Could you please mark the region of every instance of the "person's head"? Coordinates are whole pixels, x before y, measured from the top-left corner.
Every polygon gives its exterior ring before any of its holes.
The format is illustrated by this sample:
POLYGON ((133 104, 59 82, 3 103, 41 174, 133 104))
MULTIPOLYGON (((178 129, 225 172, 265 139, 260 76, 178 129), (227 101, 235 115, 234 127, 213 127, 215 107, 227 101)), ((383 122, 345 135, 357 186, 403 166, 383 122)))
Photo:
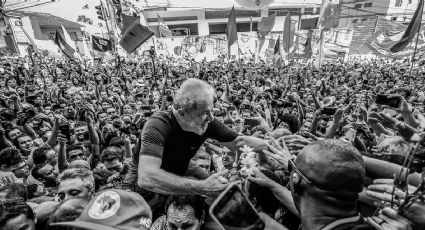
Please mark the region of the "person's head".
POLYGON ((100 111, 100 113, 99 111, 97 115, 98 117, 99 123, 105 123, 107 121, 108 117, 106 112, 102 111, 100 111))
POLYGON ((206 172, 210 173, 210 169, 212 161, 211 156, 211 155, 206 152, 205 151, 200 149, 192 159, 197 165, 205 170, 206 170, 206 172))
POLYGON ((209 123, 213 118, 212 109, 213 111, 214 90, 211 86, 202 80, 196 79, 191 78, 183 82, 183 83, 177 92, 174 97, 174 107, 181 118, 182 125, 187 129, 198 134, 203 134, 206 130, 209 123))
POLYGON ((126 114, 132 114, 132 109, 130 105, 128 104, 127 104, 123 106, 123 113, 126 114))
MULTIPOLYGON (((273 193, 269 188, 261 186, 255 183, 248 181, 246 185, 247 196, 255 207, 258 212, 264 212, 272 216, 275 214, 279 207, 279 201, 273 194, 273 193)), ((279 179, 272 171, 263 169, 261 172, 270 179, 278 183, 279 183, 279 179)))
POLYGON ((236 160, 236 153, 232 151, 227 151, 229 152, 223 152, 222 159, 223 166, 227 169, 231 169, 236 160))
POLYGON ((49 224, 67 221, 73 221, 77 219, 81 214, 90 201, 91 200, 83 197, 75 197, 65 200, 64 200, 57 206, 56 207, 51 214, 49 220, 49 224))
POLYGON ((71 162, 75 160, 83 160, 85 159, 84 152, 84 148, 82 146, 78 145, 70 145, 67 149, 67 154, 68 162, 71 162))
POLYGON ((117 110, 115 108, 111 107, 110 107, 106 109, 107 116, 111 119, 114 117, 118 116, 117 110))
POLYGON ((194 230, 198 230, 200 229, 204 219, 204 202, 202 198, 198 196, 172 196, 168 198, 165 206, 166 212, 166 222, 168 229, 194 230))
POLYGON ((14 175, 18 178, 22 178, 24 179, 28 177, 30 173, 30 170, 28 165, 27 164, 26 160, 22 160, 13 171, 14 175))
POLYGON ((56 152, 52 149, 39 147, 40 148, 36 148, 32 153, 33 161, 35 165, 39 164, 46 163, 46 162, 54 166, 57 164, 57 160, 58 160, 56 152))
POLYGON ((17 169, 19 165, 22 161, 21 154, 19 150, 13 147, 7 147, 9 148, 2 149, 0 152, 0 171, 3 171, 12 172, 17 169))
POLYGON ((33 140, 30 136, 25 134, 22 134, 16 138, 15 145, 21 150, 23 154, 27 155, 35 148, 33 140))
POLYGON ((365 173, 364 163, 361 155, 355 147, 351 144, 343 141, 332 139, 327 139, 312 143, 306 147, 300 152, 295 161, 289 161, 289 166, 291 170, 290 183, 292 195, 296 208, 302 213, 309 202, 319 204, 318 209, 322 211, 324 215, 337 212, 344 212, 348 215, 354 215, 359 194, 362 191, 365 173))
POLYGON ((31 175, 37 180, 41 182, 47 187, 56 187, 57 185, 57 179, 58 173, 54 166, 51 165, 47 163, 43 163, 41 164, 35 165, 35 166, 31 171, 31 175))
POLYGON ((0 202, 7 200, 14 199, 21 199, 25 201, 29 200, 28 199, 28 193, 27 189, 24 184, 18 183, 9 183, 11 184, 7 184, 0 187, 0 202))
MULTIPOLYGON (((140 194, 118 189, 110 189, 98 193, 85 207, 78 218, 72 221, 67 221, 54 223, 50 223, 50 227, 59 227, 59 229, 63 229, 63 227, 71 227, 71 228, 95 230, 102 229, 135 229, 146 230, 150 228, 152 221, 152 213, 150 207, 140 194)), ((81 207, 85 205, 77 205, 81 207)))
POLYGON ((15 141, 17 137, 21 135, 22 133, 22 131, 21 130, 17 128, 15 128, 11 129, 8 133, 8 136, 11 141, 15 141))
POLYGON ((81 142, 85 140, 85 134, 88 133, 88 128, 86 123, 84 122, 80 122, 75 125, 75 136, 77 140, 81 142))
POLYGON ((68 169, 61 173, 59 179, 58 198, 62 201, 71 198, 77 197, 81 197, 91 199, 94 193, 94 189, 95 187, 94 182, 94 178, 92 172, 86 169, 80 168, 75 168, 71 169, 68 169))
POLYGON ((123 150, 119 148, 114 146, 110 146, 103 150, 101 156, 101 161, 105 166, 108 170, 114 173, 120 173, 123 171, 124 165, 123 161, 124 157, 124 152, 123 150))
POLYGON ((294 134, 299 130, 299 123, 297 117, 291 114, 287 113, 285 113, 280 117, 281 121, 280 125, 279 126, 280 128, 284 128, 289 130, 290 131, 294 134))
POLYGON ((21 229, 30 230, 35 230, 35 215, 33 211, 30 206, 21 199, 14 199, 0 202, 0 229, 5 230, 23 230, 21 229))

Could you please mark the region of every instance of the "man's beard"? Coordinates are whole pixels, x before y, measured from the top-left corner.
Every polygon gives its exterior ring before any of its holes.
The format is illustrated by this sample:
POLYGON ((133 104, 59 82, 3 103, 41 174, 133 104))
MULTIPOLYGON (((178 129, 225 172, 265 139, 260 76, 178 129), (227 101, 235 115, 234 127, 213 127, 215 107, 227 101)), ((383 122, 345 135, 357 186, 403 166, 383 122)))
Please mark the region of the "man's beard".
POLYGON ((192 121, 186 121, 186 123, 190 129, 190 131, 191 131, 199 135, 203 135, 205 132, 208 126, 208 122, 206 125, 205 123, 205 127, 203 127, 200 125, 199 125, 192 121))

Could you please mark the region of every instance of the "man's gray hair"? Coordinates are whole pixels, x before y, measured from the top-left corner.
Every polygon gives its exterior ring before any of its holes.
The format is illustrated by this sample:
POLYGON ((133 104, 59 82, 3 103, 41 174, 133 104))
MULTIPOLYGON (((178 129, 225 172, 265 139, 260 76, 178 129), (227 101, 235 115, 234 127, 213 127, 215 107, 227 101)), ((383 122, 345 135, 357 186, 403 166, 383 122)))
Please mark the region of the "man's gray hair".
POLYGON ((95 182, 93 174, 91 171, 84 168, 70 168, 72 169, 67 169, 61 173, 59 177, 59 181, 61 182, 65 180, 79 178, 83 181, 83 185, 90 191, 94 191, 95 187, 95 182))
POLYGON ((197 79, 193 78, 189 78, 182 83, 181 87, 177 91, 174 97, 174 109, 181 109, 185 111, 192 111, 197 109, 197 105, 204 102, 210 102, 212 103, 214 99, 215 93, 214 89, 209 84, 204 81, 197 79))

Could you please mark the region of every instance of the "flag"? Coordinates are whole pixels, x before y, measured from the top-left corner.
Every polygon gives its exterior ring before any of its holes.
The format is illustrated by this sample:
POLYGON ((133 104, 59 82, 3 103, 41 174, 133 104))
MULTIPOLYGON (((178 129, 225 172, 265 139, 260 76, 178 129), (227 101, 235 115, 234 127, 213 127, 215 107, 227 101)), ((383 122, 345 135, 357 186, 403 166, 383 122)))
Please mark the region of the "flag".
POLYGON ((140 21, 140 17, 138 16, 132 16, 124 14, 121 14, 122 22, 123 22, 123 26, 121 30, 121 34, 122 36, 127 29, 133 22, 137 20, 138 21, 140 21))
POLYGON ((322 3, 321 10, 317 25, 317 29, 324 30, 328 30, 331 28, 335 28, 339 26, 340 10, 339 5, 332 1, 337 1, 335 0, 323 0, 322 3))
POLYGON ((282 65, 282 59, 280 53, 280 34, 278 38, 278 39, 275 44, 274 49, 274 55, 273 59, 274 65, 278 67, 282 65))
POLYGON ((54 41, 56 45, 58 45, 59 48, 64 55, 71 59, 75 58, 74 57, 75 50, 68 44, 67 43, 62 37, 58 31, 56 31, 55 37, 55 41, 54 41))
POLYGON ((171 31, 165 23, 163 19, 158 15, 160 14, 157 14, 159 26, 159 30, 160 36, 170 37, 174 37, 173 36, 171 31))
POLYGON ((286 17, 285 17, 283 33, 283 47, 285 52, 288 53, 291 45, 291 16, 290 12, 288 12, 286 17))
POLYGON ((404 34, 400 40, 394 45, 390 48, 391 52, 395 53, 400 51, 407 47, 409 43, 413 40, 414 36, 419 32, 421 24, 423 13, 424 4, 424 0, 420 0, 417 8, 414 15, 409 24, 404 34))
POLYGON ((83 38, 82 55, 83 55, 92 62, 93 60, 93 58, 88 48, 86 41, 83 38))
POLYGON ((314 17, 314 18, 301 19, 300 28, 300 30, 305 30, 316 29, 317 27, 318 19, 319 19, 318 17, 314 17))
POLYGON ((119 43, 128 53, 131 53, 147 40, 155 34, 146 27, 141 25, 138 21, 134 21, 125 32, 122 37, 119 43))
MULTIPOLYGON (((376 54, 382 56, 394 58, 402 58, 410 56, 414 53, 415 44, 413 43, 408 44, 405 48, 400 51, 395 53, 390 50, 394 45, 398 43, 407 29, 407 26, 395 21, 388 20, 384 18, 378 18, 376 25, 376 31, 369 38, 364 44, 363 46, 367 48, 364 52, 370 53, 371 51, 376 54)), ((417 49, 420 51, 425 48, 425 39, 423 33, 420 33, 417 49)), ((355 52, 355 50, 350 50, 351 54, 355 52)))
POLYGON ((265 42, 265 38, 267 34, 268 35, 273 28, 275 24, 276 18, 276 14, 274 14, 268 17, 263 17, 259 22, 257 27, 258 27, 259 46, 259 48, 258 52, 260 53, 263 46, 265 42))
POLYGON ((230 12, 230 13, 227 26, 226 27, 225 33, 226 33, 228 44, 228 52, 230 55, 230 47, 238 40, 237 31, 236 15, 235 14, 234 6, 233 6, 230 12))
POLYGON ((280 34, 277 41, 274 47, 274 54, 275 56, 279 55, 280 57, 280 34))
POLYGON ((92 43, 93 49, 99 51, 99 52, 103 52, 112 51, 112 42, 109 40, 99 37, 92 35, 92 43))
POLYGON ((304 48, 304 53, 307 59, 310 59, 312 54, 312 36, 313 32, 314 31, 310 30, 309 29, 307 39, 305 45, 304 43, 305 50, 304 48))
POLYGON ((70 36, 67 32, 64 26, 62 25, 61 24, 62 31, 63 29, 64 38, 65 42, 72 48, 75 50, 76 50, 75 42, 70 38, 70 36))

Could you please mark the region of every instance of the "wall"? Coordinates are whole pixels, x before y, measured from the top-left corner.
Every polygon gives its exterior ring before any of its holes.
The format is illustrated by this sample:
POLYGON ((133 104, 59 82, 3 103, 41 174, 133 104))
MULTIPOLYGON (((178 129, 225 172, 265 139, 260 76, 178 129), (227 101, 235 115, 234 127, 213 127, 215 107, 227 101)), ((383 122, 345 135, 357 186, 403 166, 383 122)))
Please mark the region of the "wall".
MULTIPOLYGON (((228 21, 228 16, 230 12, 230 9, 193 9, 189 10, 185 9, 174 9, 176 10, 160 11, 144 11, 145 18, 149 27, 156 33, 158 29, 157 14, 162 18, 169 27, 174 27, 174 25, 191 24, 195 23, 197 26, 198 35, 205 36, 210 34, 210 24, 220 24, 225 25, 228 21)), ((240 9, 236 9, 237 18, 236 19, 237 23, 245 24, 249 24, 252 16, 252 22, 256 23, 260 21, 261 17, 266 17, 276 12, 278 14, 275 25, 272 31, 282 31, 285 17, 287 11, 293 9, 298 9, 298 15, 303 13, 303 18, 313 17, 319 14, 320 5, 314 4, 302 4, 304 5, 286 6, 285 8, 279 7, 275 7, 270 10, 252 11, 240 9), (306 7, 310 9, 310 11, 305 11, 306 7)), ((294 12, 292 19, 294 21, 298 21, 299 17, 294 12)), ((255 26, 253 26, 255 32, 255 26)))

